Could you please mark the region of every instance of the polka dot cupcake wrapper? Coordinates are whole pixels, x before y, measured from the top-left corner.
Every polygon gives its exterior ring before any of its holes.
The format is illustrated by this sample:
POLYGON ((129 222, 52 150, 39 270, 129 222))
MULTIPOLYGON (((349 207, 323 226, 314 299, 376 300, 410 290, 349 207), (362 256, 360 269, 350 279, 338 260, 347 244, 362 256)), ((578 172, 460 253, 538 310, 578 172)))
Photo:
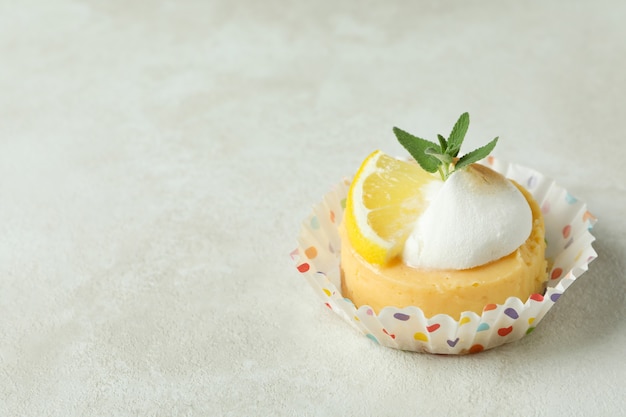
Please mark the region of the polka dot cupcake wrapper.
POLYGON ((575 279, 588 269, 589 263, 598 256, 592 246, 594 238, 590 232, 597 219, 587 210, 586 205, 537 171, 489 157, 482 163, 523 185, 539 203, 545 219, 547 248, 546 253, 549 265, 547 288, 543 294, 534 294, 524 301, 514 297, 508 298, 504 304, 490 304, 484 307, 482 314, 464 311, 459 320, 442 314, 427 319, 418 305, 405 308, 386 307, 378 315, 368 306, 357 307, 341 294, 340 273, 340 241, 338 226, 342 219, 350 180, 345 180, 335 186, 313 210, 312 214, 304 221, 298 240, 299 246, 291 255, 297 269, 307 280, 326 306, 343 318, 372 341, 381 345, 404 350, 442 354, 460 354, 475 353, 517 340, 532 332, 548 311, 575 279))

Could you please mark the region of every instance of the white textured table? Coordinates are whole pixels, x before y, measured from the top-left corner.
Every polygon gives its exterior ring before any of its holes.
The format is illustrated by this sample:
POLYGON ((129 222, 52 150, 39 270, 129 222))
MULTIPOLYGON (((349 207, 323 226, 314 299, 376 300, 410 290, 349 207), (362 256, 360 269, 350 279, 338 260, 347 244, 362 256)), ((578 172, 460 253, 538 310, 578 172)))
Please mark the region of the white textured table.
POLYGON ((383 415, 518 415, 522 416, 625 415, 626 345, 625 271, 626 267, 626 153, 624 119, 626 104, 626 2, 607 2, 450 2, 300 2, 218 2, 34 1, 0 3, 0 416, 383 415), (390 131, 394 124, 431 138, 449 128, 463 110, 472 114, 467 149, 500 135, 495 155, 540 170, 586 202, 599 221, 594 230, 599 259, 566 293, 533 334, 519 342, 473 356, 449 357, 407 353, 377 346, 325 309, 289 260, 301 220, 332 185, 353 171, 373 148, 403 154, 390 131))

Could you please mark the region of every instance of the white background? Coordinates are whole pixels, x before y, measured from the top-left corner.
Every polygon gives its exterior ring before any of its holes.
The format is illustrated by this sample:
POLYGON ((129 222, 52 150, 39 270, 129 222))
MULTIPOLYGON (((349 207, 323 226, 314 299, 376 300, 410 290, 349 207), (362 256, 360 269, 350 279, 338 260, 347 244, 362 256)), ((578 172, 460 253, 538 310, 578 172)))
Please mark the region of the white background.
POLYGON ((626 414, 625 210, 626 4, 622 1, 467 2, 201 1, 44 1, 0 2, 0 416, 245 416, 256 415, 349 416, 362 415, 617 416, 626 414), (434 140, 437 133, 445 134, 464 110, 472 116, 466 151, 500 135, 495 156, 540 170, 586 202, 599 221, 594 230, 599 258, 559 301, 533 334, 516 343, 473 356, 449 357, 409 353, 378 347, 326 309, 296 270, 290 258, 301 222, 333 184, 354 173, 363 158, 376 148, 404 156, 391 131, 393 125, 434 140))

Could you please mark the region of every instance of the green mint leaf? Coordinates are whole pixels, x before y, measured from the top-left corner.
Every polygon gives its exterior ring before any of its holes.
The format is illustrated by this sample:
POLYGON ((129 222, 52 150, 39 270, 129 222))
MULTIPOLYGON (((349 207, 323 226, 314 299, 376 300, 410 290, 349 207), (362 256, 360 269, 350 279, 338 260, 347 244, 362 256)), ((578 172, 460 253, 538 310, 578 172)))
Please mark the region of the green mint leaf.
POLYGON ((464 155, 460 158, 456 164, 454 169, 460 169, 480 160, 488 156, 490 152, 494 149, 499 138, 497 137, 486 145, 464 155))
POLYGON ((437 149, 439 146, 433 142, 422 139, 412 135, 394 126, 393 131, 399 142, 409 153, 425 171, 433 173, 438 171, 438 168, 441 163, 438 159, 424 152, 429 148, 437 149))
POLYGON ((453 158, 450 156, 444 153, 440 153, 440 151, 439 150, 432 147, 429 147, 424 151, 426 154, 434 157, 441 161, 441 163, 445 165, 449 165, 453 162, 453 158))
POLYGON ((456 122, 448 139, 448 154, 453 157, 457 156, 468 129, 470 120, 469 115, 466 111, 459 118, 457 122, 456 122))
POLYGON ((494 148, 498 140, 498 136, 486 145, 464 155, 460 159, 456 159, 469 127, 469 114, 466 112, 459 117, 452 130, 448 139, 441 135, 437 135, 439 145, 433 142, 412 135, 396 127, 393 128, 394 133, 400 143, 411 155, 425 171, 433 173, 438 171, 444 181, 458 169, 463 168, 486 157, 494 148))
POLYGON ((454 158, 455 156, 456 158, 460 150, 460 146, 455 146, 453 147, 448 147, 448 148, 446 153, 450 156, 454 158))
POLYGON ((446 140, 442 135, 438 134, 438 138, 440 145, 441 149, 441 153, 446 153, 448 146, 448 144, 446 140))

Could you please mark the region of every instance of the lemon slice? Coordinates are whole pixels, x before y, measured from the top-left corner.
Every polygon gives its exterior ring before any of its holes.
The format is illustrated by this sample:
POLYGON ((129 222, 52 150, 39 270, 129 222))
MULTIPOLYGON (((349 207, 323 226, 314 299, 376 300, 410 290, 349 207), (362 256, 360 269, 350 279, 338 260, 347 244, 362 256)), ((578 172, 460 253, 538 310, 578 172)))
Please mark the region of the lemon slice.
POLYGON ((418 164, 393 158, 380 151, 375 151, 365 159, 354 178, 349 190, 346 202, 345 221, 346 232, 354 250, 368 262, 373 264, 384 265, 400 254, 405 241, 412 230, 416 221, 425 208, 425 185, 438 180, 435 176, 423 170, 418 164))

